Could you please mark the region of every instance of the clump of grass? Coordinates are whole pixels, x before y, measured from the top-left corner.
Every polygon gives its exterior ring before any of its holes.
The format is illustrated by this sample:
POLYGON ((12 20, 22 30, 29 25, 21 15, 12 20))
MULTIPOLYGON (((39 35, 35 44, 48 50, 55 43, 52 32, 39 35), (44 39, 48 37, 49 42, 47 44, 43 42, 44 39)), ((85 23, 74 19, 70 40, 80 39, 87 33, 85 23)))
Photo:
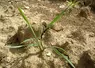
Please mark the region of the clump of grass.
MULTIPOLYGON (((20 43, 21 44, 25 43, 25 42, 33 40, 31 41, 35 41, 36 42, 28 45, 29 46, 38 46, 41 52, 42 50, 43 52, 44 48, 42 44, 42 41, 38 39, 34 31, 32 26, 23 12, 21 8, 18 8, 19 11, 21 15, 26 22, 26 23, 31 30, 32 35, 33 33, 34 38, 27 39, 20 43)), ((41 36, 41 40, 43 35, 49 28, 51 28, 52 27, 54 23, 58 21, 65 13, 66 11, 74 7, 78 2, 74 1, 70 1, 69 0, 68 5, 65 9, 66 10, 64 10, 58 15, 47 25, 46 29, 42 32, 41 36)), ((54 52, 60 56, 61 56, 74 68, 76 67, 72 64, 72 63, 68 58, 68 57, 64 55, 66 54, 61 53, 60 50, 66 53, 66 51, 62 48, 55 46, 56 47, 51 47, 54 51, 54 52)), ((9 48, 18 48, 26 46, 27 45, 21 45, 17 46, 12 46, 9 48)))

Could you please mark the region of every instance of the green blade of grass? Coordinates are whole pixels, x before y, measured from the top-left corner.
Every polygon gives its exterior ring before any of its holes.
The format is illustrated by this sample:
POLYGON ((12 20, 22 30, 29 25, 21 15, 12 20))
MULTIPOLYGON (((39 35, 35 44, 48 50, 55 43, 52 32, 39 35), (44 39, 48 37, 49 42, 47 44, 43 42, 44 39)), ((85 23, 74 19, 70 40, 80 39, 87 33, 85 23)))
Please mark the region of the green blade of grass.
POLYGON ((45 29, 47 29, 53 26, 54 23, 59 20, 64 13, 64 11, 62 11, 62 13, 57 16, 53 19, 54 20, 49 23, 51 24, 48 24, 47 28, 45 29))
POLYGON ((21 8, 18 8, 19 11, 22 16, 26 22, 27 26, 28 25, 32 32, 34 37, 36 37, 34 38, 38 40, 36 35, 30 23, 27 18, 23 12, 21 8))
POLYGON ((62 48, 57 46, 53 46, 53 48, 56 48, 62 51, 66 54, 68 53, 62 48))
POLYGON ((57 53, 55 54, 59 54, 57 55, 62 56, 73 68, 75 68, 75 67, 72 63, 65 55, 61 53, 55 48, 52 49, 57 53))
POLYGON ((33 42, 34 40, 34 38, 30 38, 28 39, 27 39, 21 42, 20 44, 21 44, 31 41, 33 42))
POLYGON ((24 47, 25 46, 20 45, 18 46, 7 46, 7 47, 12 49, 16 49, 24 47))
POLYGON ((64 10, 58 15, 47 25, 46 29, 42 32, 41 37, 42 39, 43 34, 50 28, 52 27, 54 23, 58 21, 64 14, 69 8, 70 10, 70 6, 74 5, 73 4, 73 2, 72 2, 64 9, 66 10, 64 10))
POLYGON ((32 27, 32 26, 23 12, 21 8, 18 7, 18 9, 20 13, 26 22, 26 23, 30 28, 33 34, 33 36, 34 36, 36 41, 39 45, 40 50, 43 50, 43 46, 39 43, 39 40, 36 35, 32 27))
POLYGON ((18 44, 13 44, 6 46, 6 47, 14 49, 21 48, 27 46, 38 46, 38 44, 36 43, 32 43, 34 44, 24 45, 18 45, 20 44, 16 45, 18 44))
POLYGON ((38 44, 30 44, 27 46, 38 46, 38 44))
POLYGON ((12 48, 16 48, 14 49, 18 48, 21 48, 27 46, 25 45, 21 45, 17 43, 14 43, 5 47, 12 48))
POLYGON ((71 3, 64 9, 66 10, 64 10, 58 15, 48 24, 46 29, 47 29, 53 26, 53 24, 59 20, 69 8, 71 6, 72 6, 73 3, 71 3))

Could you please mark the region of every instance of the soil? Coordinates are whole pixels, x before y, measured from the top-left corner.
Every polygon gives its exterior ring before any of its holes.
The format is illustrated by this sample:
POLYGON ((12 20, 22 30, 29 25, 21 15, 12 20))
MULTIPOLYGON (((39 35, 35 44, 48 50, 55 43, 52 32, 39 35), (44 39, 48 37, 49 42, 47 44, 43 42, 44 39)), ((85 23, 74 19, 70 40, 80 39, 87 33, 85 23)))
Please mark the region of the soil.
MULTIPOLYGON (((54 18, 57 15, 63 10, 65 9, 66 5, 66 0, 0 0, 0 68, 72 68, 68 63, 66 60, 61 58, 52 51, 52 49, 48 48, 46 48, 41 54, 38 47, 29 47, 13 49, 7 47, 13 43, 20 43, 26 39, 34 36, 31 33, 29 28, 27 27, 25 22, 21 16, 17 8, 17 7, 21 7, 28 18, 34 29, 36 33, 38 38, 40 38, 40 35, 43 30, 44 30, 45 26, 46 25, 50 23, 54 18)), ((61 48, 65 49, 67 53, 69 58, 76 68, 95 68, 95 10, 94 12, 95 6, 95 1, 93 0, 77 0, 81 2, 80 3, 74 7, 70 13, 66 13, 59 21, 57 21, 51 29, 47 31, 46 32, 43 36, 42 42, 44 47, 55 46, 61 47, 61 48)))

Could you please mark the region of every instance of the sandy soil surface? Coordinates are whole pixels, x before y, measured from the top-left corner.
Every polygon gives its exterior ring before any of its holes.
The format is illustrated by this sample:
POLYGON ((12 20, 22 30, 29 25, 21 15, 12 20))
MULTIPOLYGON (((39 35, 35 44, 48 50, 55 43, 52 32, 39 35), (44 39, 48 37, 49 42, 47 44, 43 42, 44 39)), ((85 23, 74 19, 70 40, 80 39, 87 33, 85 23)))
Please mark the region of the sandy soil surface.
MULTIPOLYGON (((22 41, 27 38, 30 38, 31 35, 32 37, 31 33, 26 26, 26 24, 22 17, 21 16, 17 8, 17 7, 21 7, 28 18, 31 24, 33 24, 33 26, 35 30, 36 31, 40 30, 40 31, 44 29, 44 27, 43 23, 47 24, 51 22, 56 15, 57 15, 65 8, 66 0, 0 0, 0 68, 71 68, 71 67, 66 60, 63 59, 58 57, 50 48, 45 49, 40 56, 39 49, 35 47, 27 47, 23 48, 13 49, 6 47, 12 43, 18 43, 22 41), (48 55, 49 54, 51 55, 48 55)), ((95 1, 93 0, 77 0, 82 2, 74 8, 72 9, 71 13, 68 14, 68 13, 63 16, 60 20, 61 21, 56 22, 52 28, 45 33, 42 40, 43 40, 44 47, 51 46, 57 46, 61 47, 66 50, 66 51, 68 54, 68 56, 71 61, 75 66, 77 68, 95 68, 95 9, 95 1)))

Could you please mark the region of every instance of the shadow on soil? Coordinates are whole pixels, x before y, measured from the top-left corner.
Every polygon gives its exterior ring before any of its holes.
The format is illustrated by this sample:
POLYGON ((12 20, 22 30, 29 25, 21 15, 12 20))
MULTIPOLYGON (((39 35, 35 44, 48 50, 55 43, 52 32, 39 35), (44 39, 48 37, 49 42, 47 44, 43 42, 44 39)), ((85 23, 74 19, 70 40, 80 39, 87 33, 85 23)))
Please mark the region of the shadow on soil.
POLYGON ((95 68, 95 64, 91 58, 88 54, 87 52, 84 52, 80 59, 78 63, 78 66, 75 68, 95 68))

